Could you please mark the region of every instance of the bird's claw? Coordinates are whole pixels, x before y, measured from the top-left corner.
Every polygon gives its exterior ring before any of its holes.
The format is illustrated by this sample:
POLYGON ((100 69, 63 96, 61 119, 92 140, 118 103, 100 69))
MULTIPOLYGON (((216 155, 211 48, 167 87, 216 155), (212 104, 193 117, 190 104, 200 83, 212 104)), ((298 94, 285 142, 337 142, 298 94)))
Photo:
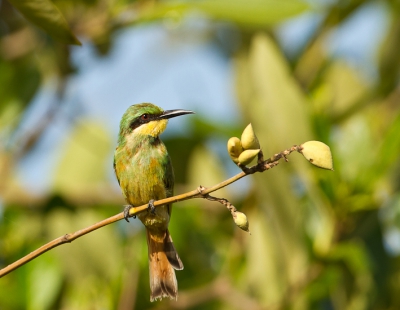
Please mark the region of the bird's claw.
POLYGON ((150 214, 156 215, 155 210, 154 201, 156 200, 152 199, 151 199, 148 204, 148 210, 152 213, 150 214))
POLYGON ((129 221, 129 219, 127 218, 131 217, 136 218, 136 216, 135 215, 131 216, 129 213, 129 212, 132 207, 132 205, 126 205, 124 208, 124 218, 128 223, 129 221))

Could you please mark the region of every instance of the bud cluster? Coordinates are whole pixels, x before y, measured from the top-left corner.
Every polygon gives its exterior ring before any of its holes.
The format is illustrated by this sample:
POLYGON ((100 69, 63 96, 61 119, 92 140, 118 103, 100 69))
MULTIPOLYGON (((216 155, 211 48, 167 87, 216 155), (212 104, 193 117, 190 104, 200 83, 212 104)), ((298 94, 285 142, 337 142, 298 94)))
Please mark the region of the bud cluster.
MULTIPOLYGON (((231 137, 227 143, 227 151, 233 162, 242 167, 242 169, 253 161, 261 151, 259 142, 250 123, 244 130, 240 139, 236 137, 231 137)), ((276 165, 279 159, 283 158, 287 161, 286 156, 295 150, 303 155, 309 162, 318 167, 324 169, 333 170, 333 166, 332 155, 329 146, 319 141, 309 141, 297 146, 296 145, 289 149, 276 154, 268 160, 269 168, 272 164, 276 165)), ((236 210, 236 208, 224 199, 224 203, 230 211, 233 219, 236 225, 243 230, 249 232, 249 223, 245 214, 236 210)), ((263 157, 261 152, 259 160, 262 161, 263 157)), ((268 162, 265 160, 264 164, 268 162)), ((259 166, 255 166, 257 169, 259 166)))
POLYGON ((227 147, 228 153, 233 161, 237 164, 246 166, 252 162, 260 151, 260 145, 258 140, 255 134, 251 124, 249 124, 244 130, 242 134, 240 139, 236 137, 231 137, 227 143, 227 147))

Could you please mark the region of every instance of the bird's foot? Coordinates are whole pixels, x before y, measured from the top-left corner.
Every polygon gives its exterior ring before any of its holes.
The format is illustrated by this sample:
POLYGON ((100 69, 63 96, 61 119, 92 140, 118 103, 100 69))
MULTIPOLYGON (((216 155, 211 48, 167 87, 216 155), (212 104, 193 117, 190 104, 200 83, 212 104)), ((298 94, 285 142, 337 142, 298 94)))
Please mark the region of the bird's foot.
POLYGON ((156 215, 155 210, 154 201, 156 200, 152 199, 151 199, 148 204, 148 210, 152 213, 150 214, 156 215))
POLYGON ((132 207, 132 205, 125 205, 124 208, 124 219, 128 222, 129 222, 128 218, 131 217, 136 218, 136 216, 135 215, 131 216, 130 216, 129 212, 132 207))

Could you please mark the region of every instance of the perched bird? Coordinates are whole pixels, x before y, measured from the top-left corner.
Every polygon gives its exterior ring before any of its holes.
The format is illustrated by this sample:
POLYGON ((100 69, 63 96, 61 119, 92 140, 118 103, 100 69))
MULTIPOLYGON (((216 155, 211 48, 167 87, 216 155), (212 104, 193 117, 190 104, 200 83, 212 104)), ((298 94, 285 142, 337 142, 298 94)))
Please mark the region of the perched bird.
POLYGON ((150 283, 150 300, 152 301, 166 297, 176 300, 178 293, 178 287, 174 269, 183 270, 183 265, 176 251, 171 237, 168 230, 168 226, 171 216, 172 204, 166 205, 154 208, 153 201, 173 196, 174 176, 171 161, 166 148, 159 136, 166 128, 169 119, 177 116, 195 113, 187 110, 163 110, 159 107, 149 103, 143 103, 130 106, 124 114, 121 121, 117 147, 114 156, 114 169, 124 196, 129 205, 125 210, 125 217, 127 221, 130 207, 149 203, 149 209, 136 215, 146 227, 149 263, 150 283))

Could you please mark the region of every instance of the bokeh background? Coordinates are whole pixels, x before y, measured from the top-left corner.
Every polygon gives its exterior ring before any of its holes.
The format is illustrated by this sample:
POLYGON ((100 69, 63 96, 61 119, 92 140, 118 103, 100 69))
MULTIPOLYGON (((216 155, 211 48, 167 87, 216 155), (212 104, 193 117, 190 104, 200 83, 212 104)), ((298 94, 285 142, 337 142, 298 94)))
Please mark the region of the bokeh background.
POLYGON ((396 0, 365 1, 357 0, 263 0, 141 1, 119 0, 57 0, 53 2, 67 21, 69 28, 50 14, 50 25, 39 18, 52 2, 33 0, 0 0, 0 267, 4 267, 50 240, 85 227, 120 212, 124 202, 112 168, 120 118, 129 105, 141 102, 152 102, 166 109, 180 108, 194 110, 196 114, 171 120, 163 137, 173 161, 176 175, 176 193, 216 184, 240 171, 230 160, 224 147, 231 136, 239 136, 246 125, 252 123, 266 156, 309 140, 321 140, 330 146, 334 157, 334 172, 316 169, 298 154, 291 154, 288 162, 262 174, 252 175, 214 194, 228 199, 249 217, 251 236, 235 226, 228 211, 222 205, 197 199, 175 204, 169 229, 186 269, 177 273, 179 288, 179 301, 149 302, 147 247, 143 228, 137 220, 118 222, 50 251, 0 279, 0 309, 376 309, 400 309, 400 126, 399 99, 400 2, 396 0), (35 5, 24 10, 21 3, 35 5))

